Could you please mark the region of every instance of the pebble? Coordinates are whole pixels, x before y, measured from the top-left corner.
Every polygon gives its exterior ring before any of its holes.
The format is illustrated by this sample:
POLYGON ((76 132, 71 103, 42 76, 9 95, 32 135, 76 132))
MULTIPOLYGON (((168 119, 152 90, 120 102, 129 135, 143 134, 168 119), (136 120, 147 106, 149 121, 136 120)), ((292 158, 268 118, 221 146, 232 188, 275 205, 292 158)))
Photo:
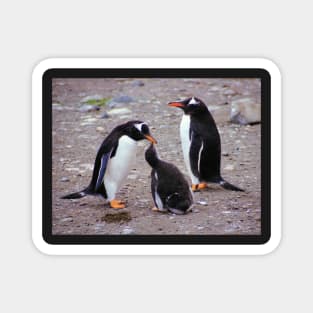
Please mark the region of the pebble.
POLYGON ((232 164, 229 164, 225 166, 224 169, 224 170, 229 171, 233 171, 235 168, 236 167, 232 164))
POLYGON ((85 104, 79 108, 79 111, 83 113, 95 111, 99 111, 100 109, 100 107, 96 105, 93 105, 85 104))
POLYGON ((121 233, 125 235, 132 234, 136 233, 135 232, 132 228, 127 228, 123 229, 121 233))
POLYGON ((103 96, 98 94, 94 94, 96 95, 87 96, 80 100, 81 103, 85 103, 91 100, 99 100, 103 99, 103 96))
POLYGON ((62 182, 68 182, 71 180, 67 177, 63 177, 59 180, 62 182))
POLYGON ((96 128, 96 131, 101 132, 99 133, 104 133, 105 132, 105 128, 104 128, 100 126, 96 128))
POLYGON ((73 218, 71 217, 68 217, 61 219, 61 222, 73 222, 73 218))
POLYGON ((61 104, 57 103, 53 103, 52 106, 54 110, 63 111, 64 109, 64 108, 61 104))
POLYGON ((136 80, 132 82, 132 86, 139 87, 146 85, 143 83, 145 82, 143 82, 139 80, 136 80))
POLYGON ((243 98, 242 98, 235 100, 233 100, 231 104, 231 111, 230 118, 231 122, 242 125, 252 124, 253 123, 257 123, 261 121, 261 104, 256 102, 253 98, 247 97, 243 98))
POLYGON ((105 111, 104 111, 100 117, 101 119, 105 119, 110 117, 108 113, 105 111))
POLYGON ((79 168, 65 168, 66 171, 79 171, 79 168))
POLYGON ((97 121, 97 119, 95 118, 88 118, 84 120, 84 122, 91 123, 93 123, 97 121))
POLYGON ((128 175, 127 178, 130 179, 136 179, 139 177, 136 175, 130 174, 132 175, 128 175))
POLYGON ((197 204, 204 205, 202 206, 206 206, 209 204, 205 201, 199 200, 201 201, 197 201, 197 204))
POLYGON ((227 89, 222 93, 226 96, 233 96, 237 94, 237 92, 231 89, 227 89))
POLYGON ((127 108, 116 108, 114 109, 113 109, 109 111, 108 112, 109 115, 122 115, 125 114, 123 115, 127 114, 125 115, 132 113, 132 111, 127 108))
POLYGON ((122 96, 115 97, 113 98, 109 101, 108 101, 107 105, 112 108, 113 107, 117 106, 122 103, 123 104, 127 103, 134 102, 134 99, 131 97, 126 95, 122 95, 122 96))

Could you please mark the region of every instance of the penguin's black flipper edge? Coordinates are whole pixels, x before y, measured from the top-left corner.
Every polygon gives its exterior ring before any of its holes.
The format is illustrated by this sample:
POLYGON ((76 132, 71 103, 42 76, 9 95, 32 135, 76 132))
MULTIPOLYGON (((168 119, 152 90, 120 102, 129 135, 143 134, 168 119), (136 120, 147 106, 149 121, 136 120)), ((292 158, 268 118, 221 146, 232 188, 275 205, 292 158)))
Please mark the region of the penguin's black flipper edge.
POLYGON ((96 183, 95 187, 95 191, 98 191, 103 181, 103 180, 107 166, 109 158, 110 158, 111 150, 110 152, 102 155, 101 160, 100 166, 98 170, 98 174, 96 183))
POLYGON ((196 134, 197 133, 192 132, 191 135, 191 142, 190 149, 189 153, 190 163, 191 170, 194 176, 198 177, 200 176, 199 169, 199 163, 200 165, 199 159, 201 156, 201 146, 203 150, 201 137, 196 134))
POLYGON ((221 187, 222 185, 222 187, 227 190, 238 191, 242 192, 246 191, 242 189, 236 186, 235 186, 228 182, 222 179, 219 183, 221 187))

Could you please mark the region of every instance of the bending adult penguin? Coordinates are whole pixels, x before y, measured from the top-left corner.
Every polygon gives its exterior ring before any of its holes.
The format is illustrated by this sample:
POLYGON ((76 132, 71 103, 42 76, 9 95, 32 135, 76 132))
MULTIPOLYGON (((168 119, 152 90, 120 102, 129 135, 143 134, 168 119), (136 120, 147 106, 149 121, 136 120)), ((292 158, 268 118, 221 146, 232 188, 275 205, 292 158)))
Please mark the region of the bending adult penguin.
POLYGON ((116 194, 119 190, 122 184, 129 172, 136 155, 137 142, 141 140, 146 139, 153 143, 157 143, 150 133, 148 125, 141 121, 135 120, 120 125, 113 129, 109 135, 104 140, 97 153, 94 165, 93 173, 91 181, 88 187, 78 192, 72 193, 62 197, 64 199, 76 199, 81 198, 87 195, 100 195, 104 198, 109 200, 111 207, 117 209, 125 208, 125 203, 115 198, 116 194))
POLYGON ((201 189, 207 188, 207 183, 218 183, 225 189, 237 191, 242 191, 244 190, 231 184, 223 179, 220 173, 221 157, 221 143, 219 134, 214 120, 206 105, 200 99, 193 97, 181 101, 169 102, 169 106, 181 108, 184 112, 180 126, 180 133, 184 158, 185 163, 192 181, 192 190, 197 191, 201 189))
POLYGON ((145 155, 146 160, 152 168, 151 175, 151 193, 156 207, 151 210, 158 211, 169 211, 176 214, 184 214, 188 212, 193 202, 193 196, 187 181, 177 167, 172 164, 166 162, 159 159, 155 148, 152 143, 149 148, 146 150, 145 155))

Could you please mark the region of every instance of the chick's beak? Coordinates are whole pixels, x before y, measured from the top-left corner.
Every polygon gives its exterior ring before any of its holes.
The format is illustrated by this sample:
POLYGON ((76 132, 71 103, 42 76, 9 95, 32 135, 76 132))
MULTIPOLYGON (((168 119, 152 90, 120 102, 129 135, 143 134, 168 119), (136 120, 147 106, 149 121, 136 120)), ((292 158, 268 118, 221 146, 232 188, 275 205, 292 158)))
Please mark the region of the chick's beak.
POLYGON ((149 141, 154 144, 157 144, 157 141, 154 139, 156 138, 154 138, 150 135, 144 135, 145 138, 149 141))

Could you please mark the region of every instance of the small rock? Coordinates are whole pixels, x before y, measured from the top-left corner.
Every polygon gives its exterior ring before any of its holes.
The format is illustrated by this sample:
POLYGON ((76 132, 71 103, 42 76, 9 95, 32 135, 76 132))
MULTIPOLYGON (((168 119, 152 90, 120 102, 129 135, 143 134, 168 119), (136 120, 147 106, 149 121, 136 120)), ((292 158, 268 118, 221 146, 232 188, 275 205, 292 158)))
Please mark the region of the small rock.
POLYGON ((198 226, 197 229, 199 230, 203 230, 205 228, 202 226, 198 226))
POLYGON ((122 95, 122 96, 115 97, 110 100, 107 104, 108 106, 112 108, 112 107, 119 106, 121 104, 129 103, 134 101, 135 100, 131 97, 126 95, 122 95))
POLYGON ((96 105, 93 105, 85 104, 79 108, 79 111, 83 113, 89 112, 96 111, 100 110, 100 107, 96 105))
POLYGON ((95 118, 88 118, 83 121, 86 123, 93 123, 97 121, 97 119, 95 118))
POLYGON ((127 108, 116 108, 114 109, 113 109, 109 111, 108 112, 109 115, 120 115, 127 114, 125 115, 132 113, 132 111, 127 108))
POLYGON ((227 89, 222 93, 226 96, 232 96, 237 95, 237 92, 232 89, 227 89))
POLYGON ((146 85, 143 83, 145 82, 143 82, 139 80, 136 80, 132 82, 132 86, 139 87, 146 85))
POLYGON ((232 101, 231 106, 231 111, 230 118, 231 122, 243 125, 258 123, 261 121, 261 104, 256 102, 255 100, 249 97, 245 97, 247 98, 242 98, 235 100, 232 101))
POLYGON ((73 222, 73 218, 71 217, 68 217, 61 219, 61 222, 73 222))
POLYGON ((209 204, 205 201, 199 200, 201 201, 197 201, 197 204, 204 205, 202 206, 206 206, 209 204))
POLYGON ((54 103, 53 102, 52 107, 54 110, 63 111, 64 109, 64 108, 61 103, 54 103))
POLYGON ((131 174, 126 177, 129 179, 136 179, 139 177, 136 175, 131 174))
POLYGON ((127 103, 132 102, 135 100, 131 97, 126 95, 121 95, 123 96, 114 97, 112 100, 116 102, 127 103))
POLYGON ((126 228, 124 229, 123 229, 121 233, 125 235, 133 234, 136 232, 131 228, 126 228))
POLYGON ((66 171, 71 171, 69 172, 74 171, 79 171, 79 168, 65 168, 66 171))
POLYGON ((101 119, 105 119, 110 117, 108 113, 105 111, 104 111, 100 117, 101 119))
POLYGON ((88 101, 95 100, 99 100, 103 99, 103 96, 98 94, 94 94, 96 95, 87 96, 80 100, 81 103, 87 103, 88 101))
POLYGON ((224 169, 224 170, 229 171, 231 171, 235 169, 235 166, 233 164, 229 164, 225 166, 224 169))
POLYGON ((99 133, 104 133, 105 132, 105 128, 104 128, 100 126, 96 128, 96 131, 101 132, 99 133))
POLYGON ((63 177, 59 180, 62 182, 68 182, 71 180, 67 177, 63 177))

